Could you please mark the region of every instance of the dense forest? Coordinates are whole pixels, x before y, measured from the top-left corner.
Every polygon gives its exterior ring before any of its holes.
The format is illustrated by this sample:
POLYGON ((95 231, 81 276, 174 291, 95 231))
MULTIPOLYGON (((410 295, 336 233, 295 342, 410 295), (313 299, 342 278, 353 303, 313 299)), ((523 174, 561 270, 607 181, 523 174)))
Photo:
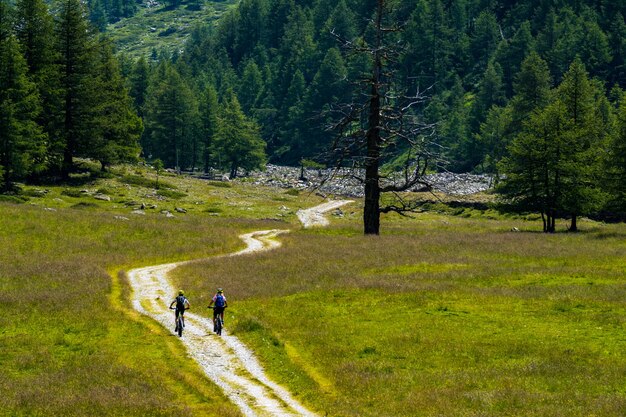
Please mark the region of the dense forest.
MULTIPOLYGON (((346 45, 367 45, 373 37, 371 21, 376 2, 349 0, 243 0, 214 26, 197 27, 181 52, 156 51, 135 61, 122 57, 115 58, 106 39, 96 31, 107 23, 134 13, 136 2, 89 1, 90 11, 77 0, 54 2, 51 13, 41 0, 20 0, 12 7, 4 0, 0 11, 2 138, 0 160, 5 190, 15 180, 57 171, 67 176, 76 155, 98 159, 104 168, 115 161, 134 159, 162 160, 165 166, 189 170, 228 169, 234 177, 239 169, 252 170, 268 161, 282 164, 331 163, 327 151, 339 134, 328 127, 333 125, 333 111, 341 103, 358 103, 364 93, 360 82, 370 68, 371 58, 346 45)), ((429 140, 436 144, 439 155, 434 170, 499 173, 502 194, 522 209, 550 206, 546 219, 548 231, 558 211, 581 215, 607 207, 623 205, 626 170, 626 107, 623 90, 626 86, 626 3, 607 0, 552 0, 507 2, 492 0, 386 0, 388 35, 396 49, 385 61, 385 70, 395 75, 387 89, 398 97, 425 94, 427 99, 410 109, 414 116, 434 128, 429 140)), ((198 7, 193 3, 169 2, 163 7, 198 7)))

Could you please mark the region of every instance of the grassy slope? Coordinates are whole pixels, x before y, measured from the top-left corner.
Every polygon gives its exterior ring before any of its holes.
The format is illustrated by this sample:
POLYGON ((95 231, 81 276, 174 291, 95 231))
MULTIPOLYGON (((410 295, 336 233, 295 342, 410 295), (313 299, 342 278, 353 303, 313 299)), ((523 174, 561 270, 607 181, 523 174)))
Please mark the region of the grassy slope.
POLYGON ((382 237, 361 237, 356 213, 326 230, 296 231, 282 238, 286 244, 279 251, 246 258, 225 258, 211 262, 211 268, 198 264, 179 269, 177 279, 186 286, 196 288, 203 298, 217 285, 224 285, 232 303, 226 323, 259 353, 271 373, 316 409, 342 416, 452 415, 529 416, 623 416, 626 412, 626 354, 624 350, 626 319, 626 230, 623 225, 603 225, 585 221, 582 234, 539 234, 540 223, 504 218, 493 220, 422 214, 411 220, 386 217, 382 237), (515 226, 523 232, 509 232, 515 226))
POLYGON ((170 52, 179 51, 183 48, 185 42, 195 26, 211 24, 217 21, 223 13, 236 2, 229 0, 225 1, 211 1, 204 3, 200 10, 189 10, 185 4, 174 9, 167 7, 163 4, 152 7, 147 7, 145 1, 139 8, 136 14, 132 17, 123 19, 108 26, 107 33, 118 47, 118 51, 133 57, 149 57, 154 47, 157 51, 166 50, 170 52))
MULTIPOLYGON (((227 188, 202 182, 169 177, 164 179, 187 196, 177 200, 157 200, 150 188, 127 184, 114 178, 87 182, 77 187, 49 187, 46 196, 30 198, 29 204, 0 203, 0 300, 4 312, 0 316, 0 361, 3 375, 0 381, 0 415, 12 416, 53 415, 210 415, 219 411, 220 415, 233 416, 239 413, 187 358, 177 339, 130 308, 127 282, 115 272, 128 268, 231 251, 243 245, 236 236, 240 232, 272 227, 295 219, 293 212, 279 209, 286 204, 297 207, 296 197, 277 192, 252 190, 248 187, 227 188), (130 214, 131 208, 124 204, 132 200, 160 206, 143 216, 130 214), (81 189, 105 192, 113 199, 109 203, 86 195, 75 197, 81 189), (187 208, 188 212, 169 219, 158 212, 162 209, 174 210, 175 206, 187 208), (260 221, 253 218, 281 219, 260 221)), ((137 179, 142 172, 131 169, 124 173, 137 179)), ((26 194, 39 195, 38 189, 28 188, 26 194)), ((197 293, 190 287, 188 293, 192 300, 197 293)))

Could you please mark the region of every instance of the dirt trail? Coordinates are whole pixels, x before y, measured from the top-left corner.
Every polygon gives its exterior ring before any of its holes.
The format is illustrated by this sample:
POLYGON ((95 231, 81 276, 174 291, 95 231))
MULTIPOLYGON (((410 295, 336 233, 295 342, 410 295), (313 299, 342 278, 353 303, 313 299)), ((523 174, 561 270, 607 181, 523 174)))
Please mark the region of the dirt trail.
MULTIPOLYGON (((286 390, 270 380, 265 374, 260 364, 249 349, 224 329, 221 338, 212 333, 212 320, 187 311, 185 331, 181 340, 187 348, 188 355, 198 362, 208 377, 221 388, 233 403, 237 405, 245 416, 315 416, 290 395, 286 390)), ((173 312, 168 307, 175 294, 175 290, 171 285, 167 277, 168 273, 178 266, 199 260, 193 260, 134 269, 128 272, 129 281, 133 289, 133 307, 141 313, 151 317, 173 332, 173 312)), ((252 232, 239 237, 248 245, 245 249, 225 256, 234 256, 275 249, 281 245, 275 238, 288 230, 275 230, 252 232)), ((326 225, 328 221, 323 217, 323 213, 339 207, 351 201, 333 201, 305 210, 300 210, 297 214, 304 226, 326 225)))

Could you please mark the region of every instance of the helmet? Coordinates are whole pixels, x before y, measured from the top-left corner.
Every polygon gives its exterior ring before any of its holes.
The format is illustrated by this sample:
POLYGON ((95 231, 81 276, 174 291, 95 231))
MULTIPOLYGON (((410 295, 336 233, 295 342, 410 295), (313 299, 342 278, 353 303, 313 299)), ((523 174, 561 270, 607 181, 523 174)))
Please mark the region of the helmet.
POLYGON ((184 295, 184 291, 183 290, 179 290, 178 294, 180 295, 184 295))
POLYGON ((223 289, 222 288, 218 288, 217 291, 217 293, 223 293, 223 289))

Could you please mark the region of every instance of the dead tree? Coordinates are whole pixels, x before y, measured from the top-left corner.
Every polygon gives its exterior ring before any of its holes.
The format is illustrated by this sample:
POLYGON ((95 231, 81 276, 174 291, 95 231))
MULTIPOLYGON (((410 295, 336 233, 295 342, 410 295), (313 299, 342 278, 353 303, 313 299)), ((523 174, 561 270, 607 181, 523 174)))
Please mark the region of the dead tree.
POLYGON ((388 23, 391 12, 386 0, 377 0, 376 9, 366 31, 371 35, 354 40, 341 39, 340 35, 333 33, 340 41, 347 55, 366 55, 369 59, 369 70, 361 79, 355 81, 359 95, 355 94, 353 102, 345 104, 338 104, 331 107, 335 122, 329 127, 337 135, 332 147, 333 161, 337 167, 351 167, 353 177, 363 184, 365 197, 363 217, 365 235, 378 235, 380 230, 380 214, 388 212, 405 213, 416 209, 416 201, 407 198, 405 192, 417 186, 429 186, 423 178, 427 168, 438 161, 432 139, 434 130, 432 125, 426 125, 420 122, 419 112, 427 97, 417 86, 412 94, 406 93, 406 83, 398 81, 396 67, 402 52, 398 34, 402 31, 402 26, 394 22, 388 23), (382 172, 383 164, 403 156, 402 164, 395 164, 396 170, 382 172), (386 193, 392 196, 381 203, 382 196, 386 193))

